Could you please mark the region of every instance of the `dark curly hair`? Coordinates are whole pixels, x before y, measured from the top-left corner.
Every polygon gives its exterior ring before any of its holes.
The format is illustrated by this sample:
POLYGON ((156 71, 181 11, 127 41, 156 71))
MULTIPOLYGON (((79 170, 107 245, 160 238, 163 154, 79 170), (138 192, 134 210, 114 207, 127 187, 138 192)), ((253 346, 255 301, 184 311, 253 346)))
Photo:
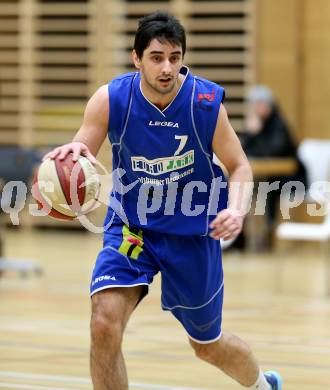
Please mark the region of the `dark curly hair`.
POLYGON ((142 58, 144 50, 148 47, 151 41, 155 38, 162 43, 167 41, 174 45, 180 45, 184 56, 186 49, 186 36, 184 27, 181 24, 173 15, 163 11, 157 11, 140 19, 137 31, 136 30, 134 45, 134 49, 138 57, 142 58))

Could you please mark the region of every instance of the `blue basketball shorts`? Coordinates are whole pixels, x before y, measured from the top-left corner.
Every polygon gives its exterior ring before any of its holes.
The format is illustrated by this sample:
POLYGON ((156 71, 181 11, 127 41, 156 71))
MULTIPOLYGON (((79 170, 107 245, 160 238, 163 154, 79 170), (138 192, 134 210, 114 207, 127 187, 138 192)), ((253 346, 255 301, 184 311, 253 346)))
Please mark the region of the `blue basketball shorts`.
POLYGON ((127 227, 116 214, 110 227, 104 234, 103 247, 97 258, 93 272, 91 286, 91 296, 99 291, 114 287, 130 287, 140 285, 146 285, 146 293, 155 275, 160 271, 162 280, 162 309, 170 311, 182 324, 191 339, 199 343, 212 343, 221 337, 221 330, 223 295, 223 275, 220 246, 219 240, 215 240, 207 236, 186 236, 161 233, 149 230, 127 227))

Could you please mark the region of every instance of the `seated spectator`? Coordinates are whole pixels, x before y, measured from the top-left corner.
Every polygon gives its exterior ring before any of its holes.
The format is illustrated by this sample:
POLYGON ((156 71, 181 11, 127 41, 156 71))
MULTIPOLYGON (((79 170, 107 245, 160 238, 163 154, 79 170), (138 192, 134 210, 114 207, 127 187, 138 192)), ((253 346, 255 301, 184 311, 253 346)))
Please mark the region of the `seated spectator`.
MULTIPOLYGON (((290 157, 297 160, 297 170, 293 175, 267 178, 261 180, 280 181, 280 186, 279 190, 273 191, 268 194, 266 209, 266 217, 270 233, 274 224, 281 190, 282 186, 288 181, 295 180, 306 183, 306 176, 305 169, 297 157, 297 149, 289 130, 288 126, 275 102, 272 92, 267 87, 259 85, 252 87, 249 91, 247 96, 248 102, 248 111, 245 123, 245 130, 240 138, 242 143, 243 148, 248 157, 258 158, 273 157, 290 157)), ((258 182, 258 177, 254 179, 258 182)))

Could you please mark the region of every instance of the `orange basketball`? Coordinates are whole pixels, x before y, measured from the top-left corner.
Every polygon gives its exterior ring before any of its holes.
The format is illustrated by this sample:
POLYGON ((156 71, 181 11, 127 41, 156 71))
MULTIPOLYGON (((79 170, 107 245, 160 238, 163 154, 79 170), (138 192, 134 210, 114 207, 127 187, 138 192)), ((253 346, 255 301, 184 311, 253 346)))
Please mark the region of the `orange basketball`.
POLYGON ((96 169, 86 157, 80 156, 77 162, 72 162, 72 153, 69 153, 64 160, 54 159, 48 159, 42 162, 35 175, 32 193, 38 204, 39 208, 43 208, 51 217, 64 220, 72 220, 78 216, 85 214, 92 209, 96 201, 99 192, 100 182, 96 169))

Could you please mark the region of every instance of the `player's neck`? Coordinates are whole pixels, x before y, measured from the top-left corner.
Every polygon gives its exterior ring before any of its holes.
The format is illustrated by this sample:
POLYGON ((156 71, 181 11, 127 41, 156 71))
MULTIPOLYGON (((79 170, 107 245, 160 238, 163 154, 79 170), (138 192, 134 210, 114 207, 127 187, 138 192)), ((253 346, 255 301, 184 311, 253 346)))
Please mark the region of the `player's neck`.
POLYGON ((144 79, 142 77, 141 80, 141 89, 143 94, 150 102, 156 106, 161 110, 165 109, 173 100, 177 94, 185 78, 185 76, 181 74, 179 74, 177 81, 173 90, 166 94, 162 94, 158 92, 146 83, 144 79))

